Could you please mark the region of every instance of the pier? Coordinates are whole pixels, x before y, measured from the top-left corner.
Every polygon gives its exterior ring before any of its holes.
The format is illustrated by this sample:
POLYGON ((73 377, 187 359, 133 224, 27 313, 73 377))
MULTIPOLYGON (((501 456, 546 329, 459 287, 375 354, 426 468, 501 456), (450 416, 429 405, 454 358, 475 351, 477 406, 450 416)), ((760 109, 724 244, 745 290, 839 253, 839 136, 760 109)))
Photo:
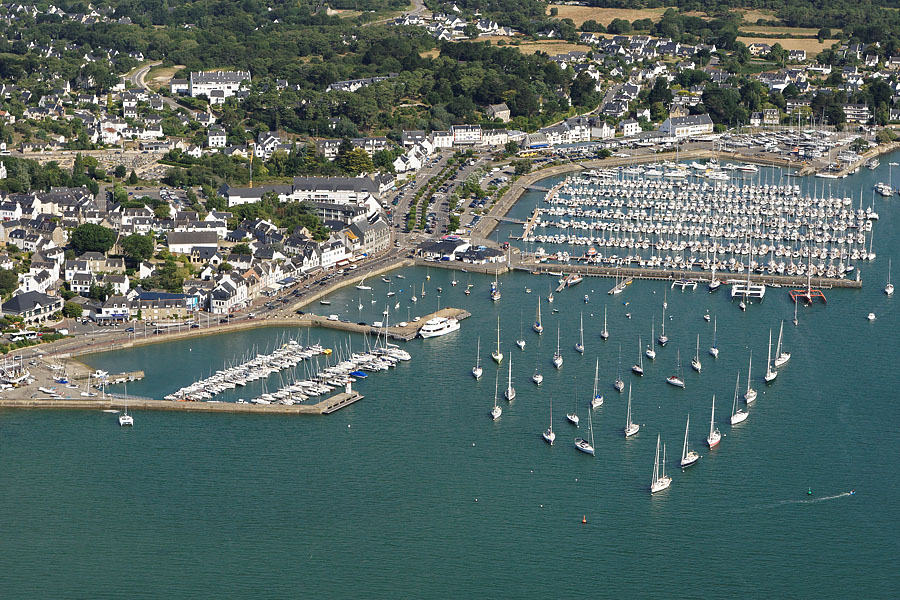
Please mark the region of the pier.
POLYGON ((324 316, 306 314, 299 323, 295 322, 292 324, 299 325, 324 327, 357 333, 376 335, 385 334, 392 339, 407 342, 415 338, 420 327, 429 320, 436 317, 454 318, 460 321, 471 316, 468 311, 450 307, 446 307, 422 317, 419 322, 410 322, 405 325, 390 325, 386 328, 367 325, 330 320, 324 316))
POLYGON ((0 408, 31 409, 96 410, 122 410, 126 408, 130 411, 172 411, 210 413, 275 414, 284 415, 297 415, 304 414, 327 415, 365 398, 359 392, 351 391, 336 394, 316 404, 305 405, 301 404, 289 405, 272 404, 268 405, 259 404, 224 402, 188 402, 133 398, 121 398, 109 397, 102 399, 64 398, 34 398, 24 399, 4 398, 0 399, 0 408))

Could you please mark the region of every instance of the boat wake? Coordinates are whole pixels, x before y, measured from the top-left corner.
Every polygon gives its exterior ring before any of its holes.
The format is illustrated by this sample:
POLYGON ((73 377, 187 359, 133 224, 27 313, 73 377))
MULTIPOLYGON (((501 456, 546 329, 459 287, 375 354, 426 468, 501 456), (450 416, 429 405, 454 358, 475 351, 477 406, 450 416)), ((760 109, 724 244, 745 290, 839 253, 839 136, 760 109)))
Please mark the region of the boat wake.
POLYGON ((113 409, 104 409, 103 412, 106 413, 113 413, 115 414, 120 412, 119 410, 113 409))
POLYGON ((853 496, 854 494, 850 492, 844 492, 839 494, 815 498, 788 500, 783 500, 771 505, 760 505, 761 508, 772 508, 785 505, 806 504, 813 504, 836 499, 853 496))

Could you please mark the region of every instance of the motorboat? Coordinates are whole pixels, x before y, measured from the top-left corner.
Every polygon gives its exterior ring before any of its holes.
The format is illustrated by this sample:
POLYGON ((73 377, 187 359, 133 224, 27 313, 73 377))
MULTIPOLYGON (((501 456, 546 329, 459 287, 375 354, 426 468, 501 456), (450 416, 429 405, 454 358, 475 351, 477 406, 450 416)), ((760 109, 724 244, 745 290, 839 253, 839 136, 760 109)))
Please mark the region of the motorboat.
POLYGON ((419 330, 417 335, 424 339, 442 336, 456 331, 460 329, 460 324, 458 320, 454 318, 440 317, 434 317, 426 322, 419 330))

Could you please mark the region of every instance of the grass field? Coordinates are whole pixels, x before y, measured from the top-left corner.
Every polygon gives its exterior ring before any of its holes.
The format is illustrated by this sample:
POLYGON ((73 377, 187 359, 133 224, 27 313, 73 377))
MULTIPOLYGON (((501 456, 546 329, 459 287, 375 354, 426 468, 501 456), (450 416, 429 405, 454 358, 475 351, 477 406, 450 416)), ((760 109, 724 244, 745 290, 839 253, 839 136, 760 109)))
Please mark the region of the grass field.
POLYGON ((150 70, 145 78, 148 87, 157 90, 167 85, 174 76, 175 73, 184 68, 184 65, 177 65, 172 67, 155 67, 150 70))
MULTIPOLYGON (((517 48, 522 54, 529 55, 542 51, 552 56, 573 51, 589 51, 591 46, 570 43, 562 41, 550 40, 545 41, 529 42, 522 43, 513 47, 517 48)), ((477 41, 487 40, 496 45, 499 40, 504 40, 509 41, 509 37, 499 37, 493 36, 491 37, 481 38, 477 41)))
POLYGON ((586 20, 593 20, 606 26, 616 18, 624 19, 630 22, 640 19, 648 18, 655 22, 659 20, 667 9, 663 8, 649 9, 625 9, 562 5, 552 5, 548 6, 548 15, 550 8, 558 8, 558 13, 557 17, 561 19, 567 18, 572 19, 576 27, 580 27, 586 20))
POLYGON ((827 39, 821 44, 815 39, 776 39, 761 37, 738 37, 736 40, 748 45, 754 43, 762 43, 772 45, 777 42, 784 48, 788 50, 805 50, 809 58, 829 48, 839 40, 833 39, 827 39))
POLYGON ((773 11, 757 9, 746 9, 742 10, 738 10, 738 12, 742 13, 744 23, 751 24, 755 24, 760 19, 771 21, 778 20, 773 11))
POLYGON ((430 50, 421 52, 419 53, 422 58, 437 58, 440 54, 440 50, 435 48, 430 50))
MULTIPOLYGON (((769 27, 750 25, 740 27, 739 32, 744 34, 760 36, 775 35, 784 35, 800 37, 814 37, 818 34, 818 29, 812 28, 786 27, 769 27)), ((832 30, 833 34, 836 31, 832 30)))

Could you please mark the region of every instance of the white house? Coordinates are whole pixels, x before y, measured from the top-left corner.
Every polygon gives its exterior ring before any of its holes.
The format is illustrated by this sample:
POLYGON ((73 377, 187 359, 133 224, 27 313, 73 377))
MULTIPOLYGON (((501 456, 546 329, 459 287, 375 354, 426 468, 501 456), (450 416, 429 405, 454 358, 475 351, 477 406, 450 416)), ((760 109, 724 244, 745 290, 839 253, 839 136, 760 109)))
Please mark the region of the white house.
POLYGON ((668 117, 659 128, 659 131, 673 135, 677 138, 685 138, 697 135, 705 135, 713 132, 713 123, 708 114, 703 114, 699 115, 691 115, 679 117, 668 117))
POLYGON ((451 127, 451 133, 453 136, 453 145, 473 145, 480 144, 482 140, 482 131, 480 125, 455 125, 451 127))
POLYGON ((620 123, 620 128, 622 132, 624 137, 629 137, 638 134, 641 130, 640 124, 636 120, 632 119, 626 119, 620 123))

